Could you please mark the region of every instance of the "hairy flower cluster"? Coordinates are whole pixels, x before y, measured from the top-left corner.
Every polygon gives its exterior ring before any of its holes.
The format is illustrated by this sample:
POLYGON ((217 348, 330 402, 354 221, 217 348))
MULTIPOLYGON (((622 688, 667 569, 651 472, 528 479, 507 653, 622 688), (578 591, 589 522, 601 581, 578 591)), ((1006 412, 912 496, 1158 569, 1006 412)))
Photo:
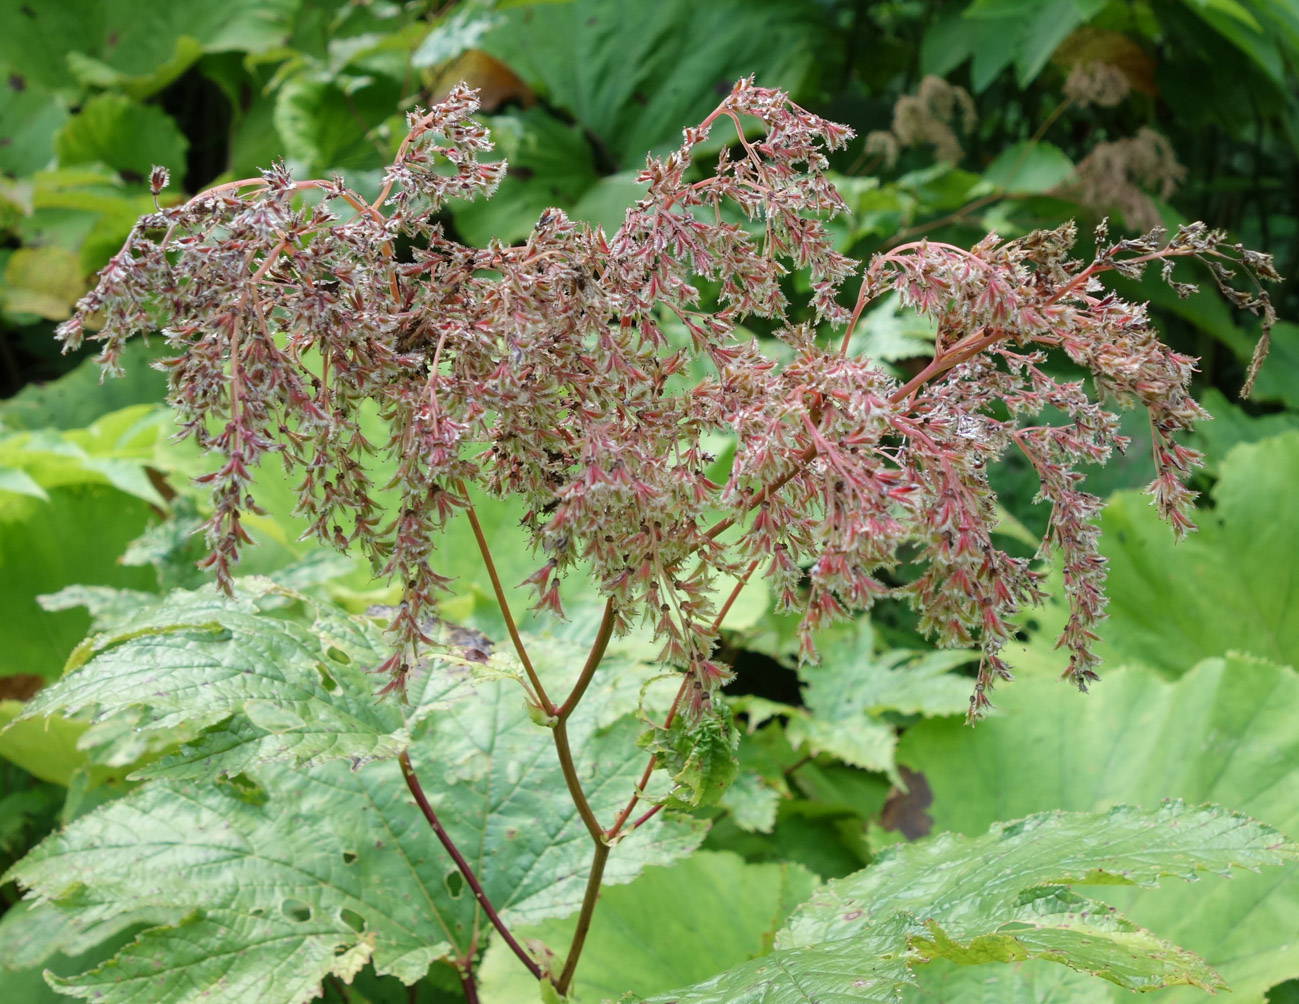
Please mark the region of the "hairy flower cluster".
MULTIPOLYGON (((900 591, 942 645, 981 645, 985 657, 971 711, 982 711, 990 682, 1009 673, 1000 656, 1016 610, 1039 599, 1041 572, 994 544, 995 500, 987 469, 1013 449, 1029 458, 1053 513, 1041 553, 1061 555, 1072 616, 1060 642, 1071 653, 1066 675, 1081 686, 1094 677, 1093 628, 1103 614, 1104 563, 1096 548, 1096 498, 1081 489, 1078 462, 1101 462, 1124 443, 1109 402, 1146 407, 1156 434, 1154 500, 1179 533, 1191 526, 1185 476, 1197 458, 1173 439, 1202 413, 1186 392, 1194 362, 1160 344, 1143 310, 1103 290, 1097 276, 1191 256, 1210 263, 1224 286, 1232 267, 1273 279, 1270 261, 1198 226, 1111 244, 1104 235, 1092 262, 1071 260, 1072 226, 1003 243, 992 235, 971 249, 923 241, 901 245, 862 265, 836 252, 824 222, 844 208, 827 174, 827 157, 851 132, 745 80, 668 156, 649 159, 639 178, 648 190, 612 235, 547 209, 524 244, 469 248, 449 239, 434 215, 446 199, 490 195, 503 167, 477 160, 490 146, 465 88, 427 113, 417 112, 379 198, 368 203, 339 180, 294 181, 280 166, 144 217, 59 334, 72 349, 93 314, 108 371, 128 335, 161 329, 177 356, 164 362, 182 431, 221 458, 209 476, 214 508, 205 527, 217 580, 229 586, 258 463, 276 459, 300 475, 300 509, 322 543, 361 552, 404 589, 390 626, 394 653, 382 669, 400 689, 445 578, 437 572, 436 539, 446 522, 472 510, 472 489, 521 500, 538 568, 528 580, 539 608, 562 615, 565 576, 592 575, 621 632, 643 620, 662 643, 662 661, 685 671, 696 710, 731 673, 714 655, 728 603, 716 596, 719 577, 766 577, 781 609, 801 611, 804 653, 815 659, 814 630, 900 591), (853 327, 870 300, 891 290, 939 324, 934 358, 905 384, 847 351, 853 327), (706 443, 733 434, 737 449, 725 477, 712 481, 706 443), (720 124, 735 135, 710 171, 696 163, 696 151, 720 124), (1050 353, 1066 356, 1092 379, 1062 380, 1043 365, 1050 353), (360 415, 375 405, 391 433, 386 443, 367 440, 360 415), (369 460, 378 452, 397 462, 390 485, 372 484, 369 460), (779 353, 740 326, 760 317, 786 345, 779 353), (883 575, 906 560, 922 573, 899 591, 883 575), (811 296, 791 305, 794 271, 805 274, 811 296)), ((1227 289, 1238 305, 1271 317, 1265 296, 1227 289)))

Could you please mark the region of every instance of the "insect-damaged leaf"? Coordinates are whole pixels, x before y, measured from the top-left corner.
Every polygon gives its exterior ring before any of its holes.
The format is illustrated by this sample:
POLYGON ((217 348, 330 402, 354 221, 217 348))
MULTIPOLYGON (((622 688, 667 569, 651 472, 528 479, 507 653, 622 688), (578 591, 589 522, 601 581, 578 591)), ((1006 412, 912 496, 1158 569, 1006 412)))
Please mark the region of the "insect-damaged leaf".
MULTIPOLYGON (((350 759, 392 755, 406 743, 428 798, 507 923, 531 922, 572 912, 581 903, 591 840, 573 810, 547 729, 536 726, 504 658, 483 683, 449 655, 415 678, 405 722, 397 704, 374 702, 365 660, 376 640, 370 622, 309 604, 311 627, 257 609, 255 598, 302 599, 256 583, 235 603, 209 593, 183 594, 89 648, 97 654, 50 691, 37 712, 63 708, 134 714, 144 730, 208 728, 196 741, 140 772, 156 778, 45 840, 9 874, 84 925, 149 910, 184 920, 147 931, 106 965, 59 984, 69 994, 106 1002, 196 1002, 219 987, 223 1002, 296 1002, 311 994, 328 972, 345 979, 369 958, 377 971, 413 983, 438 959, 465 956, 482 921, 479 908, 416 808, 395 763, 348 769, 350 759)), ((612 682, 597 681, 568 723, 578 773, 596 815, 610 820, 635 788, 645 759, 635 744, 638 665, 618 663, 612 682)), ((628 882, 647 864, 668 862, 692 850, 703 834, 695 821, 656 818, 618 842, 604 875, 605 882, 628 882)), ((572 646, 535 639, 533 653, 545 677, 556 685, 573 670, 572 646)))

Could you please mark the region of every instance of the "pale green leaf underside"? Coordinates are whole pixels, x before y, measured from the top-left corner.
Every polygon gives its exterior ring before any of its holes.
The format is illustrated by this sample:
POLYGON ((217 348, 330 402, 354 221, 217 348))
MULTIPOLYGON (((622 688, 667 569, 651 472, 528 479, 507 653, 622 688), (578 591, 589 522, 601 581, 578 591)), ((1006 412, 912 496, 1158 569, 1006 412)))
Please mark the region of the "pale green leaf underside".
POLYGON ((1018 962, 1035 958, 1057 962, 1083 973, 1093 974, 1129 990, 1147 990, 1185 983, 1210 991, 1227 988, 1218 975, 1199 957, 1162 939, 1119 915, 1111 906, 1085 899, 1061 887, 1043 887, 1027 890, 1009 920, 992 933, 976 936, 963 942, 951 939, 938 921, 928 920, 925 933, 913 935, 911 945, 924 961, 943 959, 963 965, 1018 962))
POLYGON ((909 918, 899 915, 863 932, 860 938, 807 948, 776 950, 691 987, 644 999, 644 1004, 840 1004, 893 1004, 911 976, 906 958, 905 941, 909 918))
POLYGON ((947 833, 920 843, 890 847, 868 869, 831 883, 795 914, 777 941, 783 947, 845 939, 896 911, 909 911, 922 920, 937 919, 952 940, 965 940, 989 931, 989 922, 1001 923, 1026 888, 1048 885, 1153 885, 1166 876, 1191 880, 1204 871, 1226 874, 1233 867, 1253 869, 1299 859, 1299 849, 1277 831, 1237 813, 1173 802, 1151 811, 1121 805, 1103 814, 1051 812, 997 825, 978 838, 947 833))
POLYGON ((1082 899, 1065 886, 1076 885, 1154 885, 1163 875, 1193 879, 1199 872, 1282 863, 1299 857, 1299 848, 1269 827, 1220 809, 1169 803, 1152 812, 1123 806, 1106 813, 1047 813, 1000 825, 974 839, 952 834, 889 849, 869 868, 821 888, 776 937, 776 951, 695 987, 653 1000, 679 1003, 892 1000, 910 974, 895 963, 945 959, 967 966, 990 961, 1010 962, 1033 958, 1057 962, 1132 989, 1146 990, 1187 983, 1209 989, 1223 984, 1206 963, 1120 916, 1107 906, 1082 899), (865 988, 872 965, 884 967, 869 988, 865 988))

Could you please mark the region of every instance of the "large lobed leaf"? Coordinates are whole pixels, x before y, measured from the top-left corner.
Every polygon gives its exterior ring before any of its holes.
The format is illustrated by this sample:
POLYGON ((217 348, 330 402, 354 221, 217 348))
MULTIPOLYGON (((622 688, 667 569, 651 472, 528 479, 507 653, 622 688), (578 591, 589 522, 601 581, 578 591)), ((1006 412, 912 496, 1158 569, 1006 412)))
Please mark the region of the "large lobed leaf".
MULTIPOLYGON (((1135 666, 1112 672, 1085 697, 1069 697, 1053 677, 1024 677, 1000 693, 1002 713, 971 731, 952 721, 919 723, 901 740, 900 761, 923 771, 934 797, 930 808, 936 827, 975 834, 995 819, 1054 808, 1093 811, 1121 801, 1149 801, 1168 796, 1224 803, 1292 833, 1299 832, 1299 739, 1294 728, 1294 708, 1299 705, 1299 676, 1293 670, 1243 656, 1206 660, 1175 682, 1135 666)), ((1279 872, 1239 876, 1229 883, 1159 890, 1111 890, 1107 897, 1135 920, 1212 959, 1237 999, 1260 1000, 1267 986, 1294 975, 1299 964, 1299 948, 1291 934, 1299 927, 1299 865, 1292 863, 1279 872)), ((1032 965, 982 975, 997 988, 990 998, 1047 1001, 1072 992, 1079 982, 1032 965)), ((973 987, 970 977, 942 970, 923 974, 924 1000, 959 999, 973 987)))
POLYGON ((517 6, 502 10, 499 22, 488 31, 478 46, 505 63, 521 78, 575 118, 594 138, 600 153, 621 167, 639 167, 646 151, 679 139, 681 123, 699 120, 716 101, 715 87, 751 73, 767 84, 796 88, 814 67, 824 19, 814 5, 802 0, 794 4, 765 0, 728 0, 707 4, 670 0, 654 4, 626 4, 611 0, 579 0, 567 4, 517 6), (754 48, 753 39, 767 35, 775 18, 781 26, 781 45, 754 48), (568 54, 568 58, 554 59, 556 51, 568 54))
POLYGON ((36 597, 75 582, 141 589, 153 586, 153 575, 147 570, 122 567, 117 560, 126 545, 146 527, 152 507, 166 504, 148 477, 147 467, 154 462, 156 442, 164 434, 152 410, 139 405, 103 416, 86 428, 73 431, 39 430, 0 434, 0 675, 33 674, 53 680, 73 647, 85 634, 90 619, 78 611, 42 616, 36 597))
POLYGON ((828 753, 853 766, 883 772, 898 781, 894 755, 897 738, 895 726, 884 715, 952 715, 966 710, 972 687, 970 679, 950 672, 974 659, 975 653, 958 650, 921 652, 899 649, 876 652, 876 637, 868 619, 862 618, 821 631, 816 638, 821 660, 816 665, 798 660, 795 627, 798 619, 773 617, 762 628, 745 633, 744 645, 751 650, 763 652, 795 668, 803 683, 801 707, 742 697, 735 701, 737 709, 747 711, 751 727, 774 713, 788 718, 787 734, 791 743, 814 754, 828 753))
MULTIPOLYGON (((49 910, 77 930, 113 930, 147 916, 171 922, 147 931, 104 966, 58 984, 73 995, 105 1002, 181 1004, 218 992, 223 1003, 309 1000, 329 972, 346 980, 365 962, 410 984, 439 959, 466 956, 486 921, 415 806, 394 763, 348 768, 407 748, 432 805, 507 923, 529 923, 574 912, 581 901, 591 851, 589 838, 568 797, 548 730, 533 723, 508 661, 497 657, 485 666, 452 654, 433 660, 413 684, 409 709, 373 700, 365 659, 375 656, 376 630, 370 622, 312 604, 267 582, 243 582, 237 603, 205 591, 179 594, 87 647, 88 661, 43 693, 29 715, 82 708, 102 719, 123 716, 147 733, 178 727, 197 737, 139 773, 156 778, 46 840, 8 874, 50 902, 34 915, 50 923, 49 910), (259 610, 269 600, 290 601, 310 611, 308 625, 287 618, 297 606, 259 610)), ((643 769, 635 710, 642 667, 613 659, 569 723, 577 770, 596 815, 609 819, 626 802, 643 769)), ((619 843, 604 874, 607 883, 629 882, 646 864, 665 863, 694 849, 703 831, 694 821, 656 818, 619 843)), ((557 691, 580 664, 578 649, 560 642, 533 641, 532 655, 557 691)))

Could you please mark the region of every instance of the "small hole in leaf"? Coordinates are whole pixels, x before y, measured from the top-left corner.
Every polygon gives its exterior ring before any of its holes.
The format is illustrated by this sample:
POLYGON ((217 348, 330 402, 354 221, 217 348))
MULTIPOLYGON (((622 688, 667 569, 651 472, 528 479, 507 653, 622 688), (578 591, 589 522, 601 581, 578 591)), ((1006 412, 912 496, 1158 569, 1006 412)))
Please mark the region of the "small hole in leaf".
POLYGON ((307 904, 295 899, 286 899, 281 906, 281 910, 284 916, 297 922, 305 922, 311 920, 311 909, 307 904))
POLYGON ((265 909, 258 907, 250 909, 249 914, 255 917, 260 917, 265 915, 265 909))
POLYGON ((353 864, 357 859, 357 854, 350 851, 342 851, 342 858, 345 864, 353 864))
POLYGON ((332 692, 337 689, 338 684, 323 664, 317 663, 315 667, 321 679, 322 685, 326 691, 332 692))
POLYGON ((448 871, 444 877, 444 881, 449 894, 454 899, 458 899, 463 890, 464 884, 464 877, 457 871, 448 871))
POLYGON ((241 773, 233 776, 222 776, 217 778, 216 783, 220 789, 244 802, 254 806, 265 804, 268 800, 269 796, 265 789, 256 781, 245 774, 241 773))
POLYGON ((348 909, 342 909, 339 914, 340 920, 355 931, 360 932, 364 930, 365 924, 364 919, 358 914, 348 909))
POLYGON ((326 650, 326 655, 333 661, 343 665, 348 665, 352 661, 348 655, 337 647, 331 646, 326 650))

